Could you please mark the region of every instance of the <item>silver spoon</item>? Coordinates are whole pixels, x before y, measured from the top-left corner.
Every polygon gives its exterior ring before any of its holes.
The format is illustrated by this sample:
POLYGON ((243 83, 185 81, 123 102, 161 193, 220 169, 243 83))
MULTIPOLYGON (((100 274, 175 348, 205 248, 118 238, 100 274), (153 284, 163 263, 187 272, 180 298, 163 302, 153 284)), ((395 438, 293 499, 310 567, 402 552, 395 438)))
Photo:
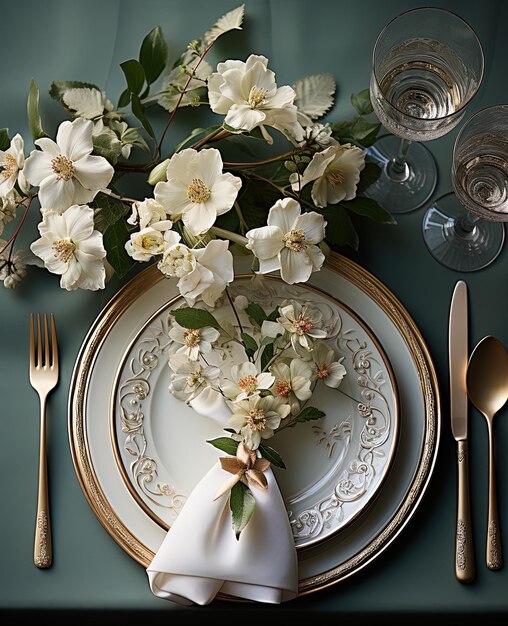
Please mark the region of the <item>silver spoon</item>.
POLYGON ((470 357, 467 372, 467 386, 469 397, 478 410, 485 416, 488 425, 489 445, 489 491, 488 524, 486 556, 486 561, 488 569, 497 570, 502 566, 502 553, 501 538, 498 512, 494 457, 493 424, 494 415, 502 408, 508 399, 508 354, 500 341, 491 336, 486 336, 478 343, 470 357))

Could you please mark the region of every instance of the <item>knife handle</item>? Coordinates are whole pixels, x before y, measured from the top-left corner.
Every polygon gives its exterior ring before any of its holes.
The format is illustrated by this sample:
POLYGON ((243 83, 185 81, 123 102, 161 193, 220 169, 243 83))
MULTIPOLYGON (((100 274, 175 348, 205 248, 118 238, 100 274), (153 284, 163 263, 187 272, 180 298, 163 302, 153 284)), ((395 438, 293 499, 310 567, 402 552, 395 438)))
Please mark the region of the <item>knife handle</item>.
POLYGON ((475 565, 474 558, 469 487, 468 454, 467 441, 458 441, 457 457, 458 463, 458 495, 457 518, 456 541, 455 568, 456 578, 463 583, 471 582, 474 578, 475 574, 475 565))

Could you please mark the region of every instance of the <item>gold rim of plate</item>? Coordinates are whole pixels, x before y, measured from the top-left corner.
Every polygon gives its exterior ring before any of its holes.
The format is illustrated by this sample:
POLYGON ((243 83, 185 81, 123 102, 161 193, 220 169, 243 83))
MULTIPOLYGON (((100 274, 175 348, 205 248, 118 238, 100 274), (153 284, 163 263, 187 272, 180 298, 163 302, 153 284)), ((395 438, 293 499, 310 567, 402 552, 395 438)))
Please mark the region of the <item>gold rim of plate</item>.
MULTIPOLYGON (((329 541, 339 532, 343 530, 356 520, 374 503, 392 467, 397 447, 400 428, 400 404, 397 384, 391 363, 378 338, 365 321, 346 304, 322 289, 313 285, 305 284, 305 289, 319 294, 332 301, 341 309, 347 312, 350 317, 360 326, 375 346, 381 356, 392 387, 394 408, 392 429, 393 435, 389 456, 383 470, 382 478, 370 494, 364 506, 358 509, 344 524, 322 538, 318 537, 296 546, 296 550, 305 550, 325 541, 329 541)), ((167 532, 171 526, 158 516, 156 512, 149 507, 136 490, 129 478, 119 451, 115 411, 121 374, 130 351, 142 332, 164 311, 183 299, 182 295, 177 295, 158 308, 142 326, 128 345, 121 358, 114 379, 109 408, 109 427, 111 443, 117 467, 129 492, 141 509, 157 524, 167 532)), ((235 281, 250 279, 253 274, 240 274, 235 276, 235 281)), ((282 282, 278 276, 267 275, 265 279, 282 282)))
MULTIPOLYGON (((436 372, 427 346, 418 328, 408 312, 390 290, 372 274, 351 260, 333 252, 326 262, 328 268, 338 273, 366 294, 383 310, 402 336, 411 354, 420 380, 425 408, 425 430, 421 456, 410 486, 394 514, 384 529, 356 554, 339 565, 320 574, 299 581, 299 595, 305 595, 335 584, 362 569, 391 544, 408 522, 426 490, 435 464, 440 434, 440 413, 439 390, 436 372)), ((115 541, 130 556, 144 567, 148 566, 155 555, 124 524, 114 512, 100 485, 93 466, 84 429, 84 405, 88 376, 95 360, 95 356, 109 330, 133 302, 142 294, 164 278, 154 264, 130 280, 110 301, 96 319, 84 341, 73 371, 69 393, 69 438, 74 467, 84 494, 98 519, 115 541)))

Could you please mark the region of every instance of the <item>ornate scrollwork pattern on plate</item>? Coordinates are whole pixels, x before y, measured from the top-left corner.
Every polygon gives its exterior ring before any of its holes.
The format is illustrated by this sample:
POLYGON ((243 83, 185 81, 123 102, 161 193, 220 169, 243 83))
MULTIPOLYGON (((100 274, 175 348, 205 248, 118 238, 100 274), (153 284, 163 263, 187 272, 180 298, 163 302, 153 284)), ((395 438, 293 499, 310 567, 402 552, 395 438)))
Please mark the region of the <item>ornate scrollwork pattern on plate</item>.
POLYGON ((337 422, 327 433, 320 425, 313 425, 312 429, 317 437, 317 445, 323 445, 328 454, 328 458, 331 458, 334 452, 338 441, 347 440, 351 434, 351 421, 350 418, 341 422, 337 422))
MULTIPOLYGON (((254 289, 251 282, 245 285, 234 287, 235 294, 246 295, 251 302, 256 302, 264 308, 278 306, 286 299, 297 299, 306 307, 312 317, 312 310, 320 312, 321 325, 327 332, 327 341, 344 359, 344 364, 350 376, 355 375, 361 397, 355 399, 357 412, 363 421, 359 445, 354 457, 340 474, 332 492, 296 515, 289 511, 290 520, 295 540, 315 539, 326 529, 330 528, 334 520, 341 522, 344 517, 343 505, 361 499, 368 491, 376 474, 380 459, 386 457, 382 447, 389 437, 393 422, 390 405, 384 389, 386 383, 383 364, 377 361, 374 351, 363 338, 358 337, 358 330, 344 328, 340 309, 336 304, 326 301, 316 293, 315 301, 307 289, 256 278, 254 289)), ((338 435, 340 426, 337 424, 327 433, 317 426, 312 429, 318 437, 317 444, 323 444, 329 458, 337 451, 337 441, 343 440, 344 444, 339 454, 344 454, 351 441, 351 437, 338 435), (337 433, 332 432, 337 427, 337 433)), ((351 416, 349 422, 351 433, 351 416)))
POLYGON ((160 358, 166 358, 166 352, 171 342, 168 336, 170 320, 168 314, 150 326, 138 346, 136 354, 131 358, 128 364, 129 376, 121 381, 118 394, 120 409, 121 430, 126 435, 123 444, 124 450, 133 457, 130 467, 131 476, 140 490, 151 502, 171 511, 176 518, 185 501, 185 497, 177 493, 173 485, 158 480, 158 468, 156 460, 147 454, 147 441, 145 436, 143 423, 144 419, 143 403, 151 393, 150 378, 151 373, 158 366, 160 358))

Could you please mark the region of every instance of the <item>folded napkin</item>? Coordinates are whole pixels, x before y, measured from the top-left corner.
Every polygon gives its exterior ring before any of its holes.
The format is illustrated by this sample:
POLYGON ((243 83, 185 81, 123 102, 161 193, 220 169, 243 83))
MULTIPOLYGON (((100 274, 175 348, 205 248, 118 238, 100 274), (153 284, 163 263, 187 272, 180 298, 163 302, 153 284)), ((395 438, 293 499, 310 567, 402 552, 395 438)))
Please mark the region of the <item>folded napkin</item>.
POLYGON ((231 513, 229 507, 229 492, 214 500, 214 496, 231 476, 217 463, 195 487, 147 570, 150 586, 155 595, 184 605, 196 604, 205 605, 212 601, 219 592, 245 599, 276 604, 294 598, 298 590, 297 555, 286 509, 271 469, 265 471, 268 484, 268 490, 252 489, 256 504, 253 516, 237 540, 231 524, 231 513))

